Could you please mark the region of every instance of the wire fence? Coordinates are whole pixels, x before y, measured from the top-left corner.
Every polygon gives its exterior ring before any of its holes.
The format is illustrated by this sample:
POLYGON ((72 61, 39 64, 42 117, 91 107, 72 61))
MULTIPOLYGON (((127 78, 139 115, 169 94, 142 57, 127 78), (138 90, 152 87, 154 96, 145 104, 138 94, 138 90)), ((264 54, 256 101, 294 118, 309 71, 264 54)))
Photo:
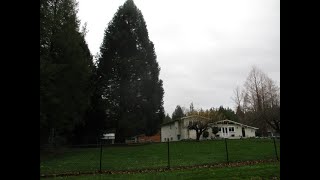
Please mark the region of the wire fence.
POLYGON ((144 169, 167 168, 198 165, 220 163, 238 162, 252 160, 276 159, 280 161, 280 138, 251 138, 249 139, 221 139, 197 141, 187 141, 165 142, 141 144, 102 144, 80 145, 75 145, 67 147, 55 148, 41 147, 40 154, 40 175, 45 176, 55 174, 59 174, 77 172, 85 173, 94 171, 98 173, 105 170, 112 171, 139 170, 144 169))

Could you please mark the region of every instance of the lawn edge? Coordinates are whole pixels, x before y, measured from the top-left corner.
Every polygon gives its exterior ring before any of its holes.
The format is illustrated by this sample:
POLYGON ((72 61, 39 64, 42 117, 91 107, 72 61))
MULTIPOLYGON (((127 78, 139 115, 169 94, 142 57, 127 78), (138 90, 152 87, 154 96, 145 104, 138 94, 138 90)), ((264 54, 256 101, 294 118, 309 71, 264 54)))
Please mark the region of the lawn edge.
POLYGON ((96 171, 80 172, 70 172, 55 174, 41 174, 40 177, 41 178, 57 177, 72 176, 92 175, 97 174, 136 174, 141 173, 160 172, 175 171, 180 170, 184 170, 198 168, 214 168, 233 167, 237 167, 251 165, 276 162, 281 162, 275 159, 266 159, 264 160, 258 160, 240 161, 232 162, 226 163, 228 162, 220 163, 213 163, 197 165, 185 166, 173 167, 167 168, 169 167, 153 168, 149 168, 130 170, 102 170, 101 172, 97 170, 96 171))

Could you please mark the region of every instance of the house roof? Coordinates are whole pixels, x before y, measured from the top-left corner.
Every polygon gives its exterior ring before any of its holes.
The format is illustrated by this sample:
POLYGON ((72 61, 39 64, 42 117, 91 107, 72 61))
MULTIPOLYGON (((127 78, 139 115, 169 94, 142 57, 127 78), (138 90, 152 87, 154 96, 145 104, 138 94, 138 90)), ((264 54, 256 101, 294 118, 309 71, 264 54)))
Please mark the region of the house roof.
POLYGON ((110 128, 103 131, 106 133, 116 133, 116 129, 114 128, 110 128))
POLYGON ((210 119, 202 116, 196 115, 190 115, 192 116, 188 116, 173 120, 162 124, 160 125, 162 126, 166 125, 171 124, 177 121, 181 121, 182 120, 191 118, 196 117, 207 120, 211 120, 210 119))
POLYGON ((103 134, 103 136, 108 137, 114 137, 115 135, 115 133, 105 133, 107 134, 103 134))
POLYGON ((177 120, 173 120, 162 124, 160 125, 162 126, 174 123, 175 122, 181 120, 179 119, 175 119, 177 120))
POLYGON ((102 135, 104 136, 100 139, 115 139, 115 133, 107 133, 102 135))
POLYGON ((226 119, 227 120, 216 121, 218 122, 210 123, 211 124, 226 124, 224 123, 231 124, 236 124, 241 126, 250 128, 255 129, 259 129, 259 128, 251 126, 246 125, 241 123, 226 119))
POLYGON ((210 119, 202 116, 196 115, 192 115, 190 116, 183 117, 180 119, 186 119, 194 117, 197 117, 203 119, 210 120, 210 119))
MULTIPOLYGON (((259 128, 251 126, 246 125, 241 123, 226 119, 225 120, 215 121, 217 122, 209 123, 210 124, 220 124, 224 123, 231 124, 235 124, 239 125, 243 127, 249 127, 247 128, 257 129, 255 130, 259 129, 259 128)), ((207 120, 211 120, 210 119, 202 116, 196 115, 190 115, 192 116, 188 116, 173 120, 174 121, 170 121, 162 124, 160 125, 162 126, 174 123, 174 122, 179 121, 186 119, 187 119, 195 117, 207 120)))

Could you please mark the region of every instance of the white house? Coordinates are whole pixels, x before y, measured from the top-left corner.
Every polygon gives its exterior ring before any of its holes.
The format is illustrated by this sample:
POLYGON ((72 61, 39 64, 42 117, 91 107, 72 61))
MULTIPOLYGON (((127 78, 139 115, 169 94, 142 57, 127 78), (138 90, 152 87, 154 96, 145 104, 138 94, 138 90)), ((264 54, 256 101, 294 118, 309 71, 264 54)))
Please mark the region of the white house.
MULTIPOLYGON (((209 124, 210 127, 214 127, 215 126, 219 128, 219 132, 217 133, 217 137, 228 138, 240 138, 255 137, 256 131, 258 128, 242 124, 234 121, 228 120, 222 120, 220 121, 219 121, 212 123, 209 124)), ((209 138, 211 134, 212 136, 212 130, 213 129, 209 128, 209 138)))
POLYGON ((102 135, 104 136, 100 139, 106 141, 107 142, 111 142, 109 143, 114 144, 115 137, 115 133, 107 133, 102 135))
MULTIPOLYGON (((189 116, 176 120, 165 123, 161 125, 161 142, 164 142, 168 140, 173 141, 177 141, 185 139, 196 139, 196 130, 188 130, 187 126, 188 126, 190 121, 210 121, 210 119, 201 116, 193 115, 194 116, 189 116)), ((224 120, 211 123, 208 124, 209 127, 207 131, 210 133, 208 139, 216 137, 212 132, 212 127, 218 127, 219 131, 216 135, 217 137, 226 138, 238 138, 255 137, 255 132, 258 128, 245 125, 234 121, 228 120, 224 120)), ((204 139, 201 134, 200 139, 204 139)))

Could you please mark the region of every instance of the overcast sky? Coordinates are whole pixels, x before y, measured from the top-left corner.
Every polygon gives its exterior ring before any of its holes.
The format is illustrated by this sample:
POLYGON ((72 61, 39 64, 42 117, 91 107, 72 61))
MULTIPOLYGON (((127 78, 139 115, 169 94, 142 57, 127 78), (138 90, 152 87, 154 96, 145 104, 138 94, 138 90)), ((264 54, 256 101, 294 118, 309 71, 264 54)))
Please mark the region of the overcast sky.
MULTIPOLYGON (((134 0, 135 4, 141 10, 147 25, 150 40, 154 43, 158 62, 161 69, 159 77, 163 80, 164 96, 164 110, 171 115, 177 105, 188 107, 192 101, 195 108, 201 108, 205 109, 222 106, 234 109, 234 104, 231 98, 235 87, 244 83, 252 66, 255 65, 280 85, 280 0, 134 0)), ((82 23, 87 22, 88 31, 86 38, 90 51, 94 56, 98 52, 104 36, 104 31, 118 8, 126 0, 79 0, 79 11, 78 16, 82 23)))

